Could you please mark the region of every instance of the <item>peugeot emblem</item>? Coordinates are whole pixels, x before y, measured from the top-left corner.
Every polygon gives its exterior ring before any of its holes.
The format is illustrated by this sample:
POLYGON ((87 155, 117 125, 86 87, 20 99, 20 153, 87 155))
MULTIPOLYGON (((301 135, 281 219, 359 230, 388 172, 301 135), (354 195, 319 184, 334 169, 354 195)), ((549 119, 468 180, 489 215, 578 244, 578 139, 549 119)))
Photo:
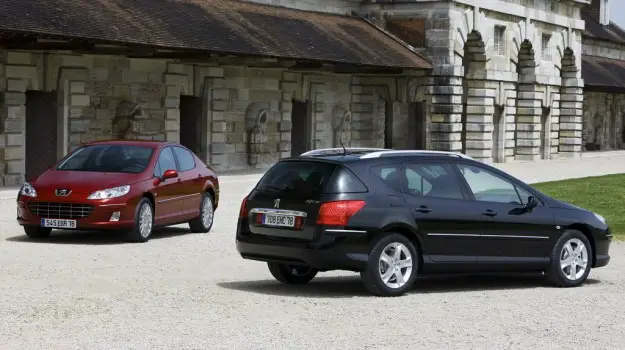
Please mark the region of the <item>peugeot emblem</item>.
POLYGON ((68 196, 71 192, 71 190, 67 189, 56 189, 55 194, 56 192, 56 196, 68 196))
POLYGON ((275 198, 277 199, 274 199, 274 208, 279 208, 280 203, 280 199, 279 198, 275 198))

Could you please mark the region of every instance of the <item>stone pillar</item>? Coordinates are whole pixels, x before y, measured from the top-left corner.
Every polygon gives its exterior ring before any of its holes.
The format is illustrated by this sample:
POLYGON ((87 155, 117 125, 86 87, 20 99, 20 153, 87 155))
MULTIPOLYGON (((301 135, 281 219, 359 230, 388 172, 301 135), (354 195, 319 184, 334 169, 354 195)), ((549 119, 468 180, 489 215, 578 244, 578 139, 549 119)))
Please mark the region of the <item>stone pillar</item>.
POLYGON ((582 127, 583 105, 583 80, 575 78, 563 78, 563 85, 561 89, 560 100, 559 134, 559 157, 565 157, 569 158, 581 156, 582 148, 582 127))
POLYGON ((176 142, 180 142, 180 94, 190 94, 192 86, 189 75, 185 71, 185 65, 173 63, 168 63, 167 70, 164 74, 164 83, 166 86, 166 90, 162 106, 165 110, 165 123, 164 128, 166 141, 176 142))
POLYGON ((25 93, 27 89, 37 90, 41 89, 37 69, 33 61, 33 55, 29 53, 7 52, 1 52, 0 57, 0 116, 2 120, 0 143, 0 165, 2 165, 2 178, 0 185, 7 186, 18 185, 24 182, 25 166, 25 137, 26 97, 25 93))
POLYGON ((210 135, 209 156, 209 163, 219 169, 226 169, 230 164, 228 155, 227 138, 228 124, 226 118, 226 113, 228 110, 230 94, 230 90, 225 87, 224 78, 214 78, 212 81, 212 86, 209 99, 209 112, 211 115, 211 122, 209 128, 210 135))
POLYGON ((530 49, 519 51, 519 80, 517 98, 516 138, 516 143, 515 160, 528 160, 528 161, 540 159, 540 133, 541 127, 540 123, 542 114, 542 97, 536 88, 536 75, 533 57, 533 51, 530 49))
MULTIPOLYGON (((202 97, 202 109, 199 122, 200 132, 200 156, 207 164, 211 164, 211 148, 212 140, 213 120, 212 101, 214 97, 219 99, 230 100, 230 90, 216 87, 223 76, 223 69, 220 67, 204 66, 206 67, 197 67, 195 80, 196 80, 195 94, 202 97)), ((216 129, 222 128, 226 128, 225 126, 217 125, 216 129)))
POLYGON ((463 130, 462 119, 463 108, 462 103, 453 103, 453 101, 462 100, 463 88, 463 78, 464 72, 462 67, 441 64, 435 67, 428 82, 428 92, 426 95, 429 99, 431 115, 430 132, 430 140, 429 144, 433 150, 454 151, 461 151, 463 147, 461 139, 463 130))
POLYGON ((89 78, 89 73, 87 69, 83 68, 60 67, 59 70, 59 78, 57 82, 57 91, 58 97, 57 110, 57 158, 63 157, 66 154, 80 145, 83 141, 80 134, 89 132, 89 125, 92 121, 84 117, 84 108, 91 105, 91 97, 86 93, 85 88, 86 82, 89 78))
POLYGON ((280 84, 280 88, 282 92, 282 98, 280 104, 281 120, 279 121, 278 128, 280 135, 278 150, 280 158, 291 157, 291 151, 292 113, 293 99, 298 97, 298 88, 301 83, 301 74, 289 72, 284 72, 280 84))
POLYGON ((477 160, 488 162, 492 161, 493 134, 493 116, 495 112, 494 101, 494 89, 492 83, 482 79, 486 79, 486 71, 477 71, 467 75, 467 87, 465 131, 466 138, 465 147, 465 153, 477 160))

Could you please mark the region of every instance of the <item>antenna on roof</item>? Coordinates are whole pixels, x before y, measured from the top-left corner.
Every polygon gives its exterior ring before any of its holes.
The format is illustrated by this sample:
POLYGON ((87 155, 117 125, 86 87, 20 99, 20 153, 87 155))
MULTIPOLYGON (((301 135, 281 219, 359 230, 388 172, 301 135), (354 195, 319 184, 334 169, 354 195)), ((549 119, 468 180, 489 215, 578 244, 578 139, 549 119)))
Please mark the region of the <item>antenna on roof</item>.
POLYGON ((347 154, 347 152, 342 140, 340 140, 340 146, 342 147, 343 151, 343 156, 346 156, 347 154))

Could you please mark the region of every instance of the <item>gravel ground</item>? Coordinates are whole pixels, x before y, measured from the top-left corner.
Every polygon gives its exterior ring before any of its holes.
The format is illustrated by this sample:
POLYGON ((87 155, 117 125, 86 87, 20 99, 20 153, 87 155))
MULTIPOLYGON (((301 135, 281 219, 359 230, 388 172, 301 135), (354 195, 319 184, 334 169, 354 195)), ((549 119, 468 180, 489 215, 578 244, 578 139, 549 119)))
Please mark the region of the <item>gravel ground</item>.
MULTIPOLYGON (((14 200, 0 200, 0 349, 409 349, 428 347, 434 349, 616 349, 625 347, 625 243, 613 243, 610 266, 592 271, 586 285, 570 289, 552 288, 537 276, 427 278, 419 280, 413 291, 402 298, 377 298, 368 296, 357 275, 348 272, 325 273, 303 288, 283 286, 274 281, 263 263, 241 260, 234 246, 234 225, 241 200, 258 176, 230 176, 222 179, 223 200, 210 235, 188 233, 185 227, 163 229, 148 244, 120 244, 121 237, 102 233, 55 233, 46 244, 28 241, 14 221, 14 200)), ((625 172, 625 155, 602 160, 583 160, 555 163, 553 166, 507 165, 515 175, 530 181, 537 179, 536 167, 550 179, 561 172, 560 178, 573 174, 595 175, 602 172, 625 172), (574 171, 579 162, 590 163, 596 174, 574 171)))

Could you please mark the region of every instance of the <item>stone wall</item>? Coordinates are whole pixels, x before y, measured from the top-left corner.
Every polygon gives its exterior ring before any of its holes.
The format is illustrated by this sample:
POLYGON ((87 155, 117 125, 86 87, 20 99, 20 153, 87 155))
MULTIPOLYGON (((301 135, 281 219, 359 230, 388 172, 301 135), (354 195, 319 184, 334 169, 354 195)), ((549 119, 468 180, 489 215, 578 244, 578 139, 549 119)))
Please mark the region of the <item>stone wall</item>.
POLYGON ((602 150, 625 149, 625 144, 624 126, 625 118, 625 94, 619 94, 585 91, 584 98, 583 133, 582 135, 584 150, 592 151, 595 150, 602 150))
MULTIPOLYGON (((56 91, 58 105, 56 111, 49 112, 59 125, 57 159, 84 142, 116 138, 180 141, 180 95, 197 96, 203 101, 197 124, 201 131, 199 154, 219 171, 265 168, 280 158, 291 155, 292 99, 312 101, 311 139, 314 148, 337 147, 342 143, 346 146, 380 147, 384 145, 386 103, 401 107, 409 102, 408 82, 410 74, 404 77, 340 74, 321 72, 297 72, 288 70, 221 65, 215 63, 193 64, 169 60, 132 59, 112 56, 47 54, 0 52, 0 91, 3 97, 0 107, 4 127, 0 131, 0 173, 5 184, 22 183, 25 169, 25 91, 56 91)), ((401 130, 402 108, 398 107, 395 128, 401 130)), ((414 94, 417 89, 413 86, 410 91, 414 94)))
POLYGON ((521 2, 517 1, 503 1, 481 2, 481 8, 472 1, 459 1, 454 2, 402 3, 381 3, 367 7, 367 15, 380 25, 406 19, 422 21, 425 31, 423 48, 436 65, 431 77, 424 82, 431 118, 431 144, 434 149, 462 151, 478 159, 488 162, 579 156, 581 152, 581 103, 583 82, 581 78, 581 31, 584 27, 579 10, 569 4, 559 3, 552 6, 550 1, 521 2), (501 27, 503 31, 502 40, 495 34, 501 27))

